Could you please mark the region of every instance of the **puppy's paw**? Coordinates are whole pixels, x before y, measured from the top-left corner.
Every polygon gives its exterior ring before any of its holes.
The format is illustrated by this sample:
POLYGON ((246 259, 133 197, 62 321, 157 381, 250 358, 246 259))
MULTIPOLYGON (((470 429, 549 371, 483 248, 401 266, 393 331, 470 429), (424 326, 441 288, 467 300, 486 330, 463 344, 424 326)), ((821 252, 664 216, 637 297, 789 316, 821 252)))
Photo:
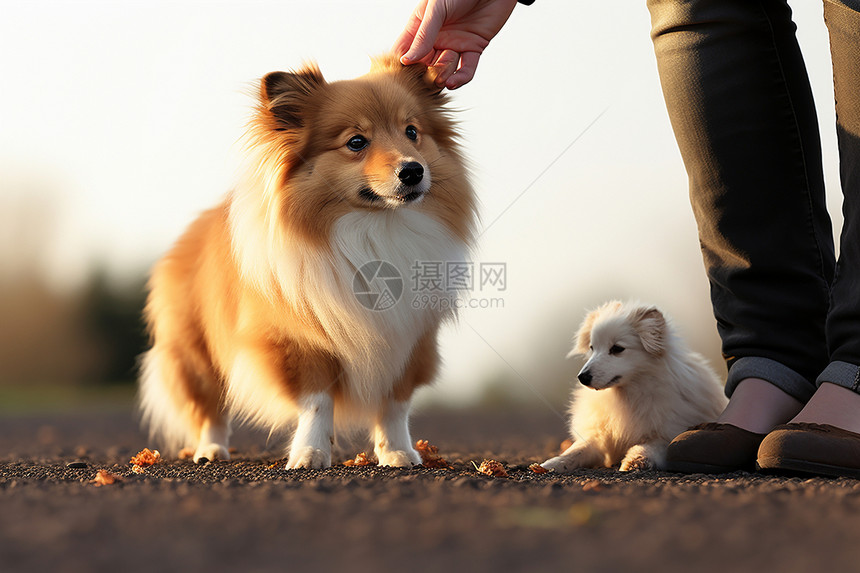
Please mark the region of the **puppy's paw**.
POLYGON ((566 456, 557 456, 546 461, 541 464, 541 467, 545 468, 545 469, 559 473, 567 473, 573 470, 576 466, 570 458, 566 456))
POLYGON ((204 458, 209 461, 218 460, 230 460, 230 455, 226 446, 216 443, 211 443, 209 444, 200 444, 195 451, 192 458, 195 463, 199 463, 204 458))
POLYGON ((411 448, 408 450, 378 451, 377 452, 378 461, 380 466, 407 467, 418 465, 422 463, 421 457, 416 450, 411 448))
POLYGON ((321 469, 331 467, 331 453, 311 446, 306 446, 295 452, 291 451, 289 459, 284 469, 297 469, 301 468, 314 469, 321 469))
POLYGON ((657 465, 653 460, 649 458, 642 447, 635 446, 629 450, 620 465, 620 471, 640 471, 656 469, 657 465))
POLYGON ((656 468, 652 461, 644 457, 632 457, 630 458, 626 458, 621 462, 620 471, 638 471, 651 470, 656 468))

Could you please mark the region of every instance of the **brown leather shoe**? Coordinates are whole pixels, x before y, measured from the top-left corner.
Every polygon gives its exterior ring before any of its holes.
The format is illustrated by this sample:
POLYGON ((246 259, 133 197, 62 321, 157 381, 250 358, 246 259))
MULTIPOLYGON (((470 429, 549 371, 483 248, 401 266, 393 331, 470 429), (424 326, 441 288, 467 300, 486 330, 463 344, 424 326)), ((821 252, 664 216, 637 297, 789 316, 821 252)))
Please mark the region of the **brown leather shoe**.
POLYGON ((806 423, 792 423, 776 427, 762 442, 758 452, 757 467, 764 471, 786 471, 828 476, 860 478, 860 434, 829 425, 806 423))
POLYGON ((757 434, 730 424, 711 422, 692 427, 675 438, 667 447, 666 470, 671 472, 686 473, 727 473, 740 470, 754 471, 756 456, 760 444, 767 434, 757 434))

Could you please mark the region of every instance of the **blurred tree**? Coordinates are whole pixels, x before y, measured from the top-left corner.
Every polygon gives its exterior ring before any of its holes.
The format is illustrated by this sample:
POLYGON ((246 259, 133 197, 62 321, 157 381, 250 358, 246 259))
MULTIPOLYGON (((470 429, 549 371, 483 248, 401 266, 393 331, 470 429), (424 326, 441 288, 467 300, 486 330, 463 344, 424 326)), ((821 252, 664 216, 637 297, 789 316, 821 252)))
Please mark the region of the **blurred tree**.
POLYGON ((142 313, 146 299, 145 279, 137 278, 123 286, 111 281, 104 269, 99 269, 93 273, 81 296, 82 315, 85 322, 85 327, 99 352, 100 359, 92 378, 96 383, 116 383, 133 382, 136 376, 137 358, 147 347, 147 337, 142 320, 142 313))
POLYGON ((84 382, 99 360, 99 353, 88 336, 81 331, 81 311, 76 294, 58 292, 47 287, 44 281, 33 275, 5 281, 0 287, 0 384, 21 386, 52 385, 71 382, 76 383, 84 382))

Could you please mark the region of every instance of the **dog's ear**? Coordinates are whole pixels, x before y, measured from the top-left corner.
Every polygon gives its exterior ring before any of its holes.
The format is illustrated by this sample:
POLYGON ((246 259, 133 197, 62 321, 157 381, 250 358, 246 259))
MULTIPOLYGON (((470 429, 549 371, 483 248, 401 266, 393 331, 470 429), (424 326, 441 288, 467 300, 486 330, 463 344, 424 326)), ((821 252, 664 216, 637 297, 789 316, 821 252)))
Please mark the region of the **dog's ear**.
POLYGON ((371 72, 383 72, 396 74, 400 79, 412 87, 416 87, 421 91, 434 96, 438 95, 442 92, 443 87, 437 86, 435 82, 438 70, 421 63, 412 64, 407 66, 402 64, 394 54, 387 54, 373 59, 372 63, 371 72))
POLYGON ((591 341, 591 334, 593 326, 602 309, 596 309, 587 314, 574 337, 574 344, 572 349, 567 356, 569 358, 586 354, 590 351, 591 341))
POLYGON ((636 332, 639 337, 646 352, 655 356, 662 356, 666 349, 667 337, 667 324, 664 316, 656 307, 640 307, 633 311, 631 318, 631 322, 636 332))
POLYGON ((295 129, 303 126, 303 111, 313 93, 326 84, 317 64, 309 63, 296 72, 273 72, 266 75, 261 81, 260 96, 262 107, 270 112, 275 122, 274 129, 278 130, 295 129))

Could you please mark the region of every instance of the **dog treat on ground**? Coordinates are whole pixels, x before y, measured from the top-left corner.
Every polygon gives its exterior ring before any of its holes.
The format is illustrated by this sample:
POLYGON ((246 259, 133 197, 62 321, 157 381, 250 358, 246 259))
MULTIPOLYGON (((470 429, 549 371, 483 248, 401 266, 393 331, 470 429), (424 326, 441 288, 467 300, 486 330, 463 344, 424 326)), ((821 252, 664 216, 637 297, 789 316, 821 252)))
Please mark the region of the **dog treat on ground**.
POLYGON ((106 470, 99 470, 96 474, 95 478, 89 482, 94 484, 98 487, 105 485, 111 485, 117 483, 119 483, 123 481, 121 476, 112 473, 106 470))
POLYGON ((437 458, 423 459, 421 464, 424 468, 431 469, 454 469, 452 465, 445 459, 441 457, 435 457, 437 458))
POLYGON ((415 448, 423 459, 427 456, 434 456, 438 455, 438 447, 432 445, 426 440, 418 440, 415 444, 415 448))
POLYGON ((366 452, 362 452, 356 455, 355 459, 343 462, 343 465, 350 467, 357 466, 377 465, 377 462, 368 459, 366 452))
POLYGON ((485 460, 477 468, 478 472, 495 477, 509 477, 504 465, 497 461, 493 460, 485 460))
POLYGON ((130 459, 130 463, 133 465, 131 470, 135 473, 142 473, 144 472, 143 468, 149 466, 159 463, 161 460, 161 456, 159 450, 152 450, 145 448, 130 459))
POLYGON ((415 447, 422 459, 422 466, 429 469, 454 469, 445 459, 438 455, 438 447, 432 445, 426 440, 418 440, 415 445, 415 447))
POLYGON ((549 472, 549 470, 541 466, 541 465, 537 463, 533 463, 529 465, 529 469, 533 472, 537 474, 543 474, 549 472))
POLYGON ((161 461, 161 456, 159 450, 152 450, 145 448, 132 458, 129 463, 143 467, 153 465, 161 461))

